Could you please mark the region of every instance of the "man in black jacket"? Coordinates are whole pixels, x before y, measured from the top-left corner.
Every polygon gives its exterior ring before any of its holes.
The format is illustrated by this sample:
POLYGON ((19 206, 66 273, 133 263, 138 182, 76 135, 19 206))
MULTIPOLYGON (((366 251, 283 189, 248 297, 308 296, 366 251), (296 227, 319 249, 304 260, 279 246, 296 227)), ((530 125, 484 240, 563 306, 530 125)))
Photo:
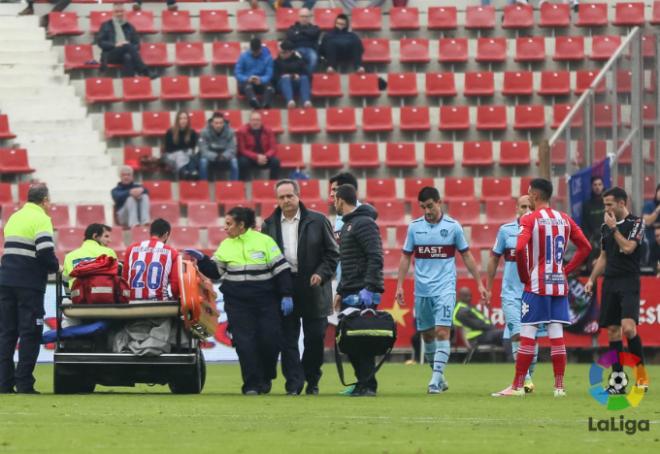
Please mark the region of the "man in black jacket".
POLYGON ((344 14, 339 14, 335 21, 335 28, 324 35, 320 49, 327 63, 327 72, 332 73, 336 71, 339 65, 343 63, 351 65, 355 71, 362 73, 366 70, 362 65, 362 57, 364 50, 362 42, 356 33, 349 30, 349 22, 348 17, 344 14))
POLYGON ((276 194, 278 206, 270 217, 265 220, 262 226, 262 232, 270 236, 276 241, 292 268, 294 284, 293 296, 294 312, 290 315, 283 318, 284 342, 282 346, 282 367, 286 382, 286 392, 291 395, 301 394, 305 380, 307 382, 306 395, 318 395, 318 383, 322 375, 321 366, 323 362, 324 338, 327 327, 327 316, 332 315, 332 280, 337 264, 339 253, 330 223, 324 215, 306 208, 299 198, 299 187, 297 181, 285 179, 276 183, 276 194), (301 363, 298 346, 301 324, 301 317, 304 336, 304 350, 301 363))
MULTIPOLYGON (((382 238, 376 221, 377 211, 367 203, 357 207, 357 191, 352 185, 340 185, 333 196, 336 212, 343 217, 344 224, 340 233, 340 260, 342 268, 341 277, 337 287, 337 294, 334 302, 335 310, 353 308, 375 308, 380 303, 381 295, 384 291, 382 238)), ((375 376, 375 358, 371 355, 349 355, 358 382, 351 396, 376 396, 377 382, 375 376)))
POLYGON ((312 23, 312 12, 307 8, 301 8, 299 12, 299 20, 288 29, 286 33, 286 40, 292 42, 297 52, 301 55, 307 66, 310 76, 315 71, 318 60, 318 47, 321 31, 319 27, 312 23))
POLYGON ((297 94, 300 98, 300 103, 306 108, 313 106, 310 101, 311 93, 311 82, 305 62, 294 50, 293 44, 290 41, 286 40, 280 44, 280 52, 278 57, 274 62, 274 72, 273 81, 278 90, 284 97, 287 102, 287 108, 296 108, 295 95, 297 94))
POLYGON ((591 180, 591 198, 583 204, 582 213, 582 219, 581 226, 585 235, 592 245, 592 251, 586 263, 589 270, 592 270, 592 262, 597 259, 600 253, 601 234, 601 230, 602 221, 604 216, 605 210, 602 194, 604 189, 603 179, 599 176, 594 176, 591 180))
POLYGON ((152 75, 143 61, 139 53, 139 37, 135 28, 129 22, 125 20, 123 3, 113 3, 113 18, 103 23, 100 28, 96 38, 97 45, 102 49, 101 62, 103 66, 110 64, 121 64, 121 71, 122 77, 132 77, 137 74, 151 77, 152 75))

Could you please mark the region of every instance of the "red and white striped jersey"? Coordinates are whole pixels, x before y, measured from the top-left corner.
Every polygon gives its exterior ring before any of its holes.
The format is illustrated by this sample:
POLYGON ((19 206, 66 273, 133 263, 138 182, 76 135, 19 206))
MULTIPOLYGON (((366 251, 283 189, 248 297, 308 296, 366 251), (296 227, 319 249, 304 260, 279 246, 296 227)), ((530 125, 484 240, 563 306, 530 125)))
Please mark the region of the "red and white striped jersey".
POLYGON ((525 285, 525 291, 540 295, 557 296, 567 295, 568 289, 566 276, 576 269, 587 257, 591 250, 590 244, 575 221, 566 214, 548 207, 544 207, 520 218, 520 232, 516 247, 516 258, 519 275, 521 280, 525 285), (564 268, 563 261, 569 238, 574 243, 577 249, 571 261, 564 268))
POLYGON ((128 247, 125 255, 123 271, 124 278, 128 281, 131 291, 131 300, 167 300, 169 297, 167 292, 168 286, 171 286, 172 297, 179 298, 179 282, 177 262, 178 252, 153 236, 151 239, 136 243, 128 247))

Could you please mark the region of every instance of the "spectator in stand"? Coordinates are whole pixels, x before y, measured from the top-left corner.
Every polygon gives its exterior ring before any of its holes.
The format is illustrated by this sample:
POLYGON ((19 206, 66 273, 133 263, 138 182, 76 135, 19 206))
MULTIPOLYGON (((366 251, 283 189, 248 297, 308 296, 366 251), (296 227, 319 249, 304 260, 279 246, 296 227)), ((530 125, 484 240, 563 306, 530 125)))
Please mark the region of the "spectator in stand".
POLYGON ((118 224, 122 226, 130 228, 139 225, 148 225, 150 220, 149 214, 150 210, 149 198, 147 189, 134 181, 134 174, 133 169, 129 166, 122 166, 120 170, 120 181, 111 193, 115 205, 114 208, 118 224))
POLYGON ((139 53, 139 37, 135 27, 125 20, 125 11, 122 3, 114 3, 112 8, 113 18, 107 21, 102 24, 96 37, 96 43, 102 49, 101 60, 102 67, 108 64, 121 64, 121 71, 122 77, 132 77, 137 74, 147 76, 152 78, 156 77, 155 73, 150 72, 148 68, 144 63, 139 53))
MULTIPOLYGON (((171 11, 176 11, 178 10, 178 6, 176 2, 176 0, 166 0, 167 5, 167 9, 171 11)), ((135 1, 132 8, 134 11, 140 11, 142 8, 142 4, 143 0, 135 0, 135 1)))
POLYGON ((286 36, 286 40, 290 41, 294 45, 296 52, 301 55, 307 66, 310 76, 316 69, 318 58, 318 48, 321 31, 319 27, 312 23, 312 15, 311 10, 306 7, 299 10, 299 20, 287 30, 286 36))
POLYGON ((604 184, 603 179, 599 176, 594 176, 591 180, 591 198, 583 204, 582 215, 582 228, 587 238, 590 242, 592 246, 592 252, 587 263, 588 270, 591 270, 592 262, 597 259, 600 254, 601 231, 601 227, 605 211, 602 195, 604 188, 604 184))
POLYGON ((655 241, 652 248, 651 254, 652 260, 651 262, 657 277, 660 278, 660 226, 656 226, 654 230, 655 241))
POLYGON ((195 151, 197 147, 199 134, 191 128, 189 116, 187 112, 179 111, 176 116, 173 126, 166 132, 165 139, 164 152, 162 160, 175 174, 184 179, 198 178, 198 169, 197 158, 195 151))
POLYGON ((462 328, 464 337, 470 344, 485 345, 493 345, 502 346, 504 330, 495 328, 489 318, 472 303, 472 293, 470 289, 466 287, 459 288, 459 297, 454 310, 453 317, 453 323, 454 327, 462 328))
POLYGON ((230 180, 234 181, 239 179, 239 167, 236 149, 236 140, 235 133, 221 112, 214 112, 212 116, 208 121, 206 127, 202 130, 199 142, 199 149, 200 159, 199 170, 201 179, 208 179, 209 175, 209 169, 230 169, 230 180))
POLYGON ((364 67, 362 65, 362 57, 364 50, 361 39, 353 32, 349 30, 349 20, 347 14, 339 14, 335 21, 335 28, 325 34, 322 40, 320 48, 320 52, 325 58, 327 65, 327 72, 331 73, 335 72, 342 63, 349 64, 358 72, 365 72, 364 67))
POLYGON ((250 49, 242 53, 235 66, 235 76, 238 82, 239 92, 247 97, 251 107, 255 109, 270 107, 274 91, 271 85, 271 81, 273 74, 273 59, 268 48, 262 45, 260 38, 253 38, 250 42, 250 49), (263 95, 263 103, 259 102, 257 95, 263 95))
POLYGON ((660 184, 657 184, 654 199, 646 201, 643 207, 643 218, 645 229, 645 237, 644 241, 645 245, 642 260, 643 265, 647 263, 652 265, 650 262, 651 259, 650 254, 655 241, 654 234, 655 227, 660 226, 660 184))
POLYGON ((270 169, 270 180, 276 180, 279 178, 280 160, 276 157, 277 149, 277 144, 275 135, 273 131, 262 123, 262 118, 259 112, 255 111, 251 113, 249 123, 245 125, 239 130, 237 135, 239 171, 241 179, 245 181, 250 180, 253 169, 270 169))
POLYGON ((293 43, 285 39, 280 45, 280 53, 278 57, 275 61, 274 76, 274 83, 287 102, 287 108, 296 108, 296 102, 293 97, 297 94, 299 95, 301 104, 306 108, 312 106, 310 99, 311 95, 311 83, 307 67, 303 59, 294 50, 293 43))

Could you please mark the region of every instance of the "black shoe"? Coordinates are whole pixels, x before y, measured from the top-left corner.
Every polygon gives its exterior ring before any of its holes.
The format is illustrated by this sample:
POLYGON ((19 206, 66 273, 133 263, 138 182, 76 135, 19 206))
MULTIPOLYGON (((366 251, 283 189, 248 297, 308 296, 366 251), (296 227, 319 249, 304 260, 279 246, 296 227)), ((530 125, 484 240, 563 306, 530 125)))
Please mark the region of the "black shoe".
POLYGON ((146 72, 145 76, 148 77, 153 80, 154 79, 156 79, 160 77, 160 73, 156 70, 151 69, 146 72))
POLYGON ((271 391, 272 387, 272 383, 270 381, 263 385, 259 391, 260 394, 269 394, 271 391))
POLYGON ((17 14, 20 16, 32 15, 34 14, 34 10, 33 7, 32 8, 30 5, 17 14))
POLYGON ((297 396, 301 393, 294 391, 288 391, 287 390, 286 395, 291 396, 297 396))
POLYGON ((308 395, 319 395, 319 389, 317 385, 312 385, 308 384, 305 392, 307 396, 308 395))
POLYGON ((573 4, 573 9, 575 13, 578 13, 579 11, 579 5, 580 4, 577 3, 573 4))
POLYGON ((257 98, 252 98, 250 99, 249 100, 249 105, 254 109, 260 109, 260 104, 257 98))
POLYGON ((356 387, 354 391, 351 393, 351 397, 375 397, 376 395, 376 391, 366 388, 358 388, 356 387))
POLYGON ((37 395, 41 394, 40 392, 33 388, 29 388, 31 389, 21 390, 19 389, 15 392, 18 394, 28 394, 37 395))

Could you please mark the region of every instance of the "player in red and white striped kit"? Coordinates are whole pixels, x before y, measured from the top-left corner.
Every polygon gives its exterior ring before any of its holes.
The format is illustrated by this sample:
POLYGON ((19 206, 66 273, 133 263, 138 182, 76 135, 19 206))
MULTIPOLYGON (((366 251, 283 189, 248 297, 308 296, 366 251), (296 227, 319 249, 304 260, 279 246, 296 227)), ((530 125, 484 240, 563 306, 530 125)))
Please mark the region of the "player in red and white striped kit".
POLYGON ((579 226, 567 214, 550 208, 549 203, 553 191, 552 182, 541 178, 532 180, 529 190, 530 201, 534 211, 520 219, 520 232, 516 247, 516 260, 520 279, 525 285, 522 300, 522 309, 520 343, 515 366, 515 377, 510 391, 507 395, 524 396, 524 380, 535 353, 536 333, 539 324, 547 324, 551 347, 551 355, 555 379, 554 392, 555 397, 565 397, 563 380, 566 363, 566 352, 563 334, 563 324, 570 324, 567 275, 573 272, 589 255, 591 247, 579 226), (574 243, 577 249, 571 261, 565 267, 562 262, 569 238, 574 243))
POLYGON ((155 219, 150 226, 150 239, 141 242, 137 242, 128 247, 125 255, 123 271, 124 278, 128 280, 131 290, 131 300, 169 300, 168 285, 173 298, 179 298, 179 280, 177 262, 178 252, 166 244, 171 231, 170 223, 162 219, 155 219))

